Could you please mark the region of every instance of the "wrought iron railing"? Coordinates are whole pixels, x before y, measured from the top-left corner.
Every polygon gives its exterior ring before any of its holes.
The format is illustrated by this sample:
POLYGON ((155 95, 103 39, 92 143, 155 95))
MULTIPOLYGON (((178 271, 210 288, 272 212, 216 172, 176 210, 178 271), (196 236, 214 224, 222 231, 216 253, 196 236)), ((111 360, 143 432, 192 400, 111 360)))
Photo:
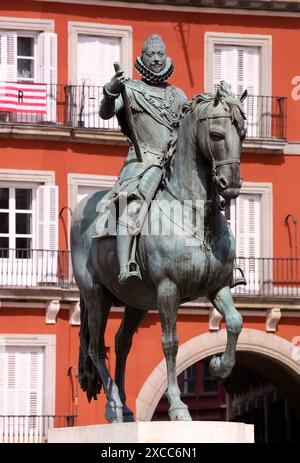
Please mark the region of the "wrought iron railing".
POLYGON ((247 119, 247 138, 270 139, 286 139, 287 100, 287 97, 258 96, 248 95, 244 103, 244 107, 246 111, 247 119))
POLYGON ((48 436, 48 430, 52 428, 69 427, 75 426, 77 422, 77 415, 0 415, 0 443, 43 443, 47 442, 48 436))
POLYGON ((76 283, 72 272, 70 251, 61 250, 57 251, 53 250, 21 249, 14 249, 0 248, 0 286, 15 287, 45 287, 49 288, 76 289, 76 283))
MULTIPOLYGON (((46 101, 46 113, 44 114, 9 112, 10 111, 0 111, 0 123, 19 124, 63 126, 75 128, 83 128, 99 130, 119 131, 119 127, 116 118, 108 120, 104 120, 99 117, 99 109, 100 103, 103 97, 103 86, 75 85, 61 85, 47 84, 46 101)), ((256 96, 249 95, 244 103, 247 114, 248 122, 248 138, 277 139, 286 139, 286 97, 256 96)))
POLYGON ((236 257, 236 266, 240 267, 244 272, 247 282, 247 286, 237 286, 234 290, 234 294, 249 296, 280 297, 300 297, 300 258, 268 258, 236 257))
MULTIPOLYGON (((17 287, 54 288, 70 290, 77 290, 76 284, 72 270, 70 251, 66 250, 53 251, 49 250, 25 249, 14 249, 0 248, 0 287, 17 287)), ((277 297, 300 297, 300 258, 271 258, 237 257, 235 262, 244 272, 247 282, 247 286, 239 286, 233 289, 235 295, 277 297)), ((235 276, 239 277, 241 273, 237 271, 235 276)))

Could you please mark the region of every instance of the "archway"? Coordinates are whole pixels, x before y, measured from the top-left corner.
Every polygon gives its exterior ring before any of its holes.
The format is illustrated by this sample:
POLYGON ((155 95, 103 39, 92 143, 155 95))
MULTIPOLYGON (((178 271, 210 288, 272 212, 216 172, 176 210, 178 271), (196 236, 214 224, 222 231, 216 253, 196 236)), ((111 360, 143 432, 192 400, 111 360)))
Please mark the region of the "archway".
MULTIPOLYGON (((299 356, 295 356, 294 352, 295 346, 290 342, 278 336, 271 333, 267 333, 257 330, 244 328, 238 340, 237 350, 246 353, 255 353, 262 357, 267 358, 273 362, 277 362, 297 380, 300 380, 300 365, 299 356)), ((207 357, 225 351, 227 337, 226 330, 221 330, 217 332, 209 332, 193 338, 179 347, 177 359, 177 374, 179 374, 191 365, 207 357)), ((142 387, 136 401, 136 416, 139 421, 150 421, 158 402, 165 390, 167 385, 165 360, 162 360, 153 371, 142 387)))

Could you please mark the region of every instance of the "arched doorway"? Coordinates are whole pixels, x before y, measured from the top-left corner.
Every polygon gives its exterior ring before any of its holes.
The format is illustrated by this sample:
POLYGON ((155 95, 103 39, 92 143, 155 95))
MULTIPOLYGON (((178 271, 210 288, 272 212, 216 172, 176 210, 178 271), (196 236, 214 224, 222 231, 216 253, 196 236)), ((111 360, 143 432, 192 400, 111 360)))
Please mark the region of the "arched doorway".
MULTIPOLYGON (((276 417, 276 407, 278 409, 281 398, 276 395, 278 391, 286 397, 291 408, 300 414, 300 399, 299 395, 300 381, 300 367, 299 356, 294 355, 295 346, 286 340, 273 334, 251 329, 244 329, 240 337, 237 349, 237 360, 238 370, 236 375, 228 386, 231 402, 229 419, 236 421, 247 421, 247 410, 242 410, 239 406, 245 398, 242 394, 247 395, 252 386, 258 388, 264 397, 275 398, 276 405, 269 408, 275 411, 272 416, 276 417), (248 392, 244 385, 249 383, 248 392)), ((178 374, 200 361, 213 355, 224 351, 226 342, 226 330, 213 333, 206 333, 190 340, 181 346, 178 353, 177 370, 178 374)), ((166 388, 166 372, 165 363, 163 360, 154 370, 143 386, 137 398, 137 419, 142 420, 151 420, 157 405, 166 388)), ((283 400, 282 407, 286 406, 283 400)), ((248 402, 252 404, 253 400, 248 402)))

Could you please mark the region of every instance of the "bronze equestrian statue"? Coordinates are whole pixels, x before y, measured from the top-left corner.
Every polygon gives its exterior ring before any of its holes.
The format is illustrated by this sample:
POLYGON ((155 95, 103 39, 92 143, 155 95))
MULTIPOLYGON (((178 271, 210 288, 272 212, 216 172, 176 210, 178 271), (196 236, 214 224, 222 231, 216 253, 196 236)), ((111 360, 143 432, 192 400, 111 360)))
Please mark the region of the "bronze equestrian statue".
MULTIPOLYGON (((131 347, 133 335, 150 308, 157 308, 162 326, 162 345, 166 360, 168 380, 167 394, 170 406, 169 415, 171 420, 191 420, 186 404, 181 401, 176 372, 176 358, 178 347, 176 328, 177 311, 180 304, 206 296, 225 319, 228 338, 225 353, 211 360, 210 367, 215 376, 223 379, 228 377, 234 365, 237 339, 242 327, 242 318, 234 305, 230 289, 234 265, 235 243, 231 230, 222 212, 229 200, 238 197, 241 188, 240 157, 242 142, 246 135, 244 110, 242 104, 246 91, 239 100, 232 93, 229 85, 222 81, 216 94, 199 94, 190 102, 181 103, 186 99, 181 91, 170 86, 159 78, 163 75, 166 80, 170 69, 166 63, 164 72, 158 70, 160 64, 148 61, 144 54, 156 44, 156 55, 161 45, 159 40, 149 40, 138 63, 143 82, 125 81, 123 74, 118 72, 106 89, 106 102, 101 107, 101 115, 108 117, 116 113, 122 122, 122 111, 117 109, 122 103, 117 95, 125 86, 136 126, 136 139, 141 142, 142 163, 138 158, 136 148, 131 147, 124 167, 112 192, 98 192, 83 199, 77 206, 72 217, 71 236, 71 250, 74 275, 80 291, 81 322, 79 364, 79 381, 89 400, 96 398, 103 385, 107 400, 105 416, 109 422, 133 421, 133 413, 127 406, 124 386, 126 360, 131 347), (104 336, 111 305, 125 306, 124 317, 115 338, 116 364, 115 381, 110 375, 106 365, 104 336), (115 201, 120 222, 115 236, 99 236, 100 206, 105 201, 110 204, 115 201), (120 243, 120 229, 123 225, 132 229, 137 228, 129 239, 124 230, 127 241, 120 243), (153 224, 157 225, 159 233, 147 233, 148 221, 141 209, 146 210, 153 224), (128 266, 133 235, 135 244, 136 266, 128 266), (129 197, 129 206, 119 208, 123 193, 129 197), (183 207, 171 210, 169 205, 175 203, 183 207), (145 201, 147 208, 140 208, 141 201, 145 201), (150 82, 143 78, 151 75, 150 82), (159 111, 152 111, 154 105, 159 111)), ((122 124, 129 131, 124 117, 122 124)))

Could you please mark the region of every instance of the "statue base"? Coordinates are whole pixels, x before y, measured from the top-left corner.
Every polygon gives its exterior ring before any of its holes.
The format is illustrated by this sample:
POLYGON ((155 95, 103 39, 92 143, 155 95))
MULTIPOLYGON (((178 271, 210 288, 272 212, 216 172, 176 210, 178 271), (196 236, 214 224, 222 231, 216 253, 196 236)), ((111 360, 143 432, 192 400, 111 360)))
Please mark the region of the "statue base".
POLYGON ((162 421, 144 422, 120 423, 62 428, 49 429, 48 434, 48 443, 105 443, 109 444, 122 443, 254 443, 254 426, 242 423, 213 421, 162 421))

